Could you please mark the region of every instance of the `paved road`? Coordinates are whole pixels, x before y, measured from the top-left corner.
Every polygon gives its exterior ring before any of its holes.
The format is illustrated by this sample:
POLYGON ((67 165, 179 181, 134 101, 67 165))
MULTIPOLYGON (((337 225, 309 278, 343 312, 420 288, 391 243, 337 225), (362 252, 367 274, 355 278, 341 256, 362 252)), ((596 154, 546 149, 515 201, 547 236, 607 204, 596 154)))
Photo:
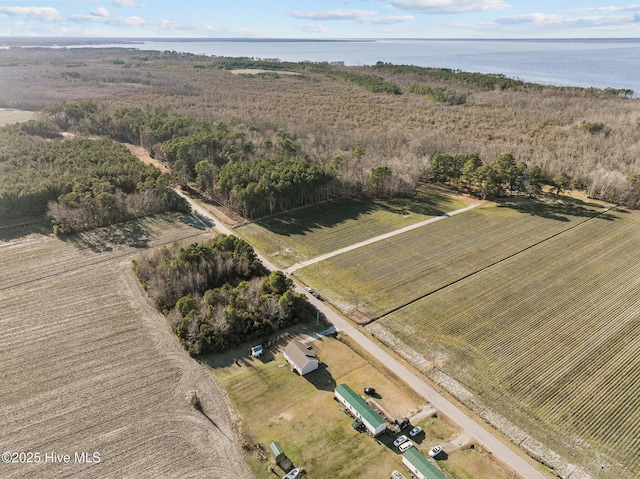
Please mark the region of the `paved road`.
MULTIPOLYGON (((307 295, 308 300, 339 330, 351 337, 361 347, 381 362, 436 408, 453 421, 479 444, 525 479, 548 479, 546 476, 474 420, 440 394, 420 377, 412 372, 339 314, 322 301, 314 297, 300 286, 296 284, 296 290, 307 295)), ((196 213, 213 221, 215 229, 224 234, 234 234, 232 230, 225 225, 208 210, 185 194, 176 190, 177 193, 188 201, 196 213)), ((267 258, 259 254, 259 258, 269 270, 280 269, 267 258)))

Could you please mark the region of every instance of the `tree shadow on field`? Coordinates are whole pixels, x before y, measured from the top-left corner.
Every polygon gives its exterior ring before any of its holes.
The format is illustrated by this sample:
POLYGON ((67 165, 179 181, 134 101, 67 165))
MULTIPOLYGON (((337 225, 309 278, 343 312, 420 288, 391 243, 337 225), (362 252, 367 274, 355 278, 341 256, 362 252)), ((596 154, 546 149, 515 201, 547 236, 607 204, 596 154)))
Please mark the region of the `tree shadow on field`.
POLYGON ((127 246, 138 249, 143 249, 148 247, 151 235, 148 229, 139 220, 136 220, 74 234, 59 236, 60 240, 74 245, 80 249, 88 249, 96 253, 111 252, 115 246, 127 246))
POLYGON ((10 220, 0 222, 0 243, 5 242, 9 242, 16 239, 34 234, 38 234, 46 236, 51 235, 51 227, 46 220, 39 219, 22 219, 18 220, 10 220))
POLYGON ((599 204, 565 196, 556 197, 552 195, 548 195, 539 199, 535 198, 524 198, 520 197, 504 198, 499 199, 497 207, 508 208, 533 216, 537 216, 559 221, 567 222, 571 221, 572 217, 587 218, 599 217, 597 218, 611 221, 620 218, 609 212, 604 212, 604 207, 599 204))
POLYGON ((230 443, 233 443, 233 440, 227 436, 211 417, 205 412, 201 404, 198 404, 195 408, 196 410, 202 414, 202 416, 210 422, 230 443))
POLYGON ((275 234, 283 236, 304 235, 318 229, 325 228, 331 228, 350 220, 355 220, 374 211, 385 211, 404 216, 411 214, 418 214, 428 216, 439 216, 446 212, 442 209, 448 204, 453 204, 450 195, 437 189, 431 188, 422 190, 417 194, 411 196, 388 198, 349 198, 329 201, 297 209, 256 220, 255 223, 275 234))
POLYGON ((372 200, 343 199, 325 202, 279 214, 255 221, 258 225, 280 236, 304 235, 317 229, 333 227, 349 220, 354 220, 378 208, 372 200))

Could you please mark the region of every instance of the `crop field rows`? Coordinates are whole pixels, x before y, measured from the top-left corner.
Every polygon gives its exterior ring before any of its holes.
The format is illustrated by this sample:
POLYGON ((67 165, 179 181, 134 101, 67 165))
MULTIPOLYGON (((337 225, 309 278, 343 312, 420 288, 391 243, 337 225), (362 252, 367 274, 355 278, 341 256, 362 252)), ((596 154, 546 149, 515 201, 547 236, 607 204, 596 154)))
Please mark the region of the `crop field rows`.
POLYGON ((377 318, 400 306, 430 293, 582 222, 601 212, 599 207, 568 208, 568 214, 551 217, 531 214, 493 205, 486 205, 468 212, 338 256, 304 268, 295 272, 303 281, 313 285, 336 304, 349 306, 357 302, 356 307, 371 318, 377 318), (358 278, 369 278, 365 283, 358 278))
POLYGON ((63 240, 39 234, 24 235, 0 241, 2 287, 0 291, 0 370, 4 381, 0 394, 0 451, 40 452, 40 463, 22 464, 0 463, 1 478, 113 477, 251 477, 241 451, 235 442, 233 422, 225 392, 204 368, 186 354, 171 332, 164 317, 152 308, 138 284, 131 269, 131 259, 143 249, 187 238, 207 238, 211 233, 193 227, 186 216, 168 215, 145 219, 128 225, 138 232, 127 240, 121 233, 126 225, 100 230, 92 234, 63 240), (207 417, 192 409, 185 399, 186 392, 193 388, 199 391, 207 417), (100 463, 75 463, 75 452, 99 453, 100 463), (70 454, 70 464, 45 462, 44 453, 70 454))
POLYGON ((445 348, 449 359, 444 369, 498 411, 565 456, 594 470, 601 464, 607 465, 600 477, 635 478, 640 474, 640 292, 640 217, 635 213, 617 212, 608 213, 607 219, 597 218, 381 319, 378 323, 418 352, 429 357, 436 343, 445 348))
POLYGON ((278 215, 240 227, 237 231, 262 249, 275 262, 282 267, 288 267, 295 263, 303 261, 430 218, 448 212, 468 206, 463 200, 448 193, 432 187, 420 189, 415 197, 383 200, 339 200, 327 203, 323 203, 278 215))

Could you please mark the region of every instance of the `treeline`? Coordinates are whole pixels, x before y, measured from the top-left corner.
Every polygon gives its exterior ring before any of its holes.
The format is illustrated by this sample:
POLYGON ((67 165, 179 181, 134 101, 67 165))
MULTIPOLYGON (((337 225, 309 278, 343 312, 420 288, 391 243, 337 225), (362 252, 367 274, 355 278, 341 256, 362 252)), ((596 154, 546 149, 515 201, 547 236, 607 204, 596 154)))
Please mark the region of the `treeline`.
POLYGON ((281 130, 272 133, 221 122, 208 122, 189 116, 171 115, 162 110, 146 111, 136 108, 121 108, 109 116, 102 106, 90 101, 63 103, 47 108, 46 113, 59 128, 71 129, 86 134, 105 135, 117 140, 131 142, 144 146, 155 157, 169 164, 173 170, 172 181, 184 187, 195 183, 203 193, 208 193, 249 217, 261 216, 326 199, 330 194, 329 184, 335 179, 335 172, 331 167, 312 162, 303 157, 296 136, 281 130))
POLYGON ((334 70, 332 74, 346 81, 357 84, 361 87, 374 93, 386 93, 396 95, 401 95, 402 91, 400 87, 395 84, 384 79, 376 76, 360 74, 341 70, 334 70))
MULTIPOLYGON (((172 112, 167 117, 195 118, 227 125, 237 137, 225 136, 230 143, 213 166, 216 176, 225 157, 247 157, 252 161, 279 156, 273 146, 280 142, 279 128, 295 137, 296 156, 325 168, 336 157, 344 158, 335 170, 335 180, 323 187, 331 195, 349 194, 405 193, 428 176, 429 162, 437 153, 476 153, 487 163, 504 152, 510 152, 517 160, 541 167, 548 179, 565 170, 589 196, 632 206, 640 206, 640 192, 630 176, 639 173, 640 144, 637 123, 637 99, 619 98, 628 92, 592 89, 519 85, 478 81, 478 86, 461 81, 468 76, 446 71, 441 80, 418 73, 426 70, 416 67, 347 67, 339 62, 281 62, 276 59, 231 59, 173 53, 126 51, 120 49, 24 50, 0 51, 0 64, 6 80, 0 96, 3 106, 33 109, 76 98, 93 98, 105 104, 109 114, 91 113, 92 130, 103 136, 115 135, 147 147, 157 159, 164 159, 162 145, 173 133, 156 111, 172 112), (426 95, 412 94, 409 102, 401 95, 389 94, 382 103, 379 96, 364 89, 355 93, 352 85, 331 74, 337 70, 380 77, 399 86, 407 96, 412 86, 425 87, 426 95), (257 76, 229 75, 227 68, 263 68, 298 72, 265 81, 257 76), (380 189, 369 182, 372 170, 380 165, 391 169, 393 179, 380 189), (467 98, 464 104, 450 109, 444 99, 448 92, 467 98), (358 145, 367 151, 362 157, 351 154, 358 145), (133 73, 146 84, 128 82, 133 73), (129 112, 113 122, 117 109, 129 112), (80 73, 79 80, 63 74, 70 71, 80 73), (135 117, 156 117, 150 124, 135 117), (150 105, 137 110, 131 105, 150 105)), ((180 175, 197 181, 198 173, 188 157, 180 175)), ((191 124, 176 136, 198 136, 197 128, 191 124)), ((211 186, 211 195, 226 203, 230 200, 215 192, 211 186)))
POLYGON ((212 352, 221 352, 232 346, 251 339, 260 338, 307 317, 310 313, 310 306, 303 295, 292 291, 293 282, 278 270, 267 275, 249 244, 234 236, 220 235, 206 243, 195 243, 182 247, 177 244, 164 247, 154 254, 134 262, 134 269, 139 279, 158 308, 164 312, 169 320, 173 330, 187 350, 194 355, 212 352))
MULTIPOLYGON (((474 154, 468 154, 448 155, 440 154, 433 157, 430 164, 430 178, 434 181, 444 183, 451 183, 461 187, 471 193, 475 193, 483 198, 502 196, 506 193, 513 194, 525 193, 534 196, 541 193, 543 185, 548 183, 540 167, 536 166, 529 168, 525 162, 517 162, 511 154, 501 154, 491 165, 483 163, 479 156, 474 154)), ((571 179, 567 176, 567 180, 559 184, 557 192, 569 188, 571 179)))
POLYGON ((428 97, 436 101, 449 104, 450 105, 460 105, 466 103, 466 95, 458 93, 454 91, 439 87, 432 87, 425 85, 411 85, 405 88, 405 92, 423 95, 428 97))
POLYGON ((108 140, 71 139, 47 141, 27 134, 21 130, 31 131, 35 123, 29 122, 19 126, 8 126, 0 129, 0 216, 7 218, 50 215, 56 234, 89 229, 171 209, 182 210, 186 208, 182 200, 170 190, 170 178, 149 165, 144 165, 123 146, 108 140))
POLYGON ((449 82, 452 81, 470 85, 487 90, 499 89, 503 90, 510 89, 515 89, 525 87, 535 89, 543 89, 542 85, 524 82, 520 80, 514 79, 501 74, 488 74, 449 69, 445 68, 421 67, 409 65, 395 65, 390 63, 378 62, 370 68, 375 71, 405 75, 409 74, 423 77, 428 80, 449 82))

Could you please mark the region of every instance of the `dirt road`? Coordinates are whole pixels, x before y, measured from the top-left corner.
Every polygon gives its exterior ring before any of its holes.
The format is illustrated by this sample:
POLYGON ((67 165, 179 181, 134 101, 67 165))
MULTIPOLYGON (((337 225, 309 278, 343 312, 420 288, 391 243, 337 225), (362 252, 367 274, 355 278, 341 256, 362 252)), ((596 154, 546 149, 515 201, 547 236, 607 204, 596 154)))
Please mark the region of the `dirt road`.
POLYGON ((299 269, 307 266, 355 249, 416 229, 421 227, 465 212, 478 206, 483 203, 475 203, 464 208, 448 213, 417 223, 377 236, 355 244, 336 250, 300 263, 296 263, 283 271, 287 274, 291 273, 299 269))

